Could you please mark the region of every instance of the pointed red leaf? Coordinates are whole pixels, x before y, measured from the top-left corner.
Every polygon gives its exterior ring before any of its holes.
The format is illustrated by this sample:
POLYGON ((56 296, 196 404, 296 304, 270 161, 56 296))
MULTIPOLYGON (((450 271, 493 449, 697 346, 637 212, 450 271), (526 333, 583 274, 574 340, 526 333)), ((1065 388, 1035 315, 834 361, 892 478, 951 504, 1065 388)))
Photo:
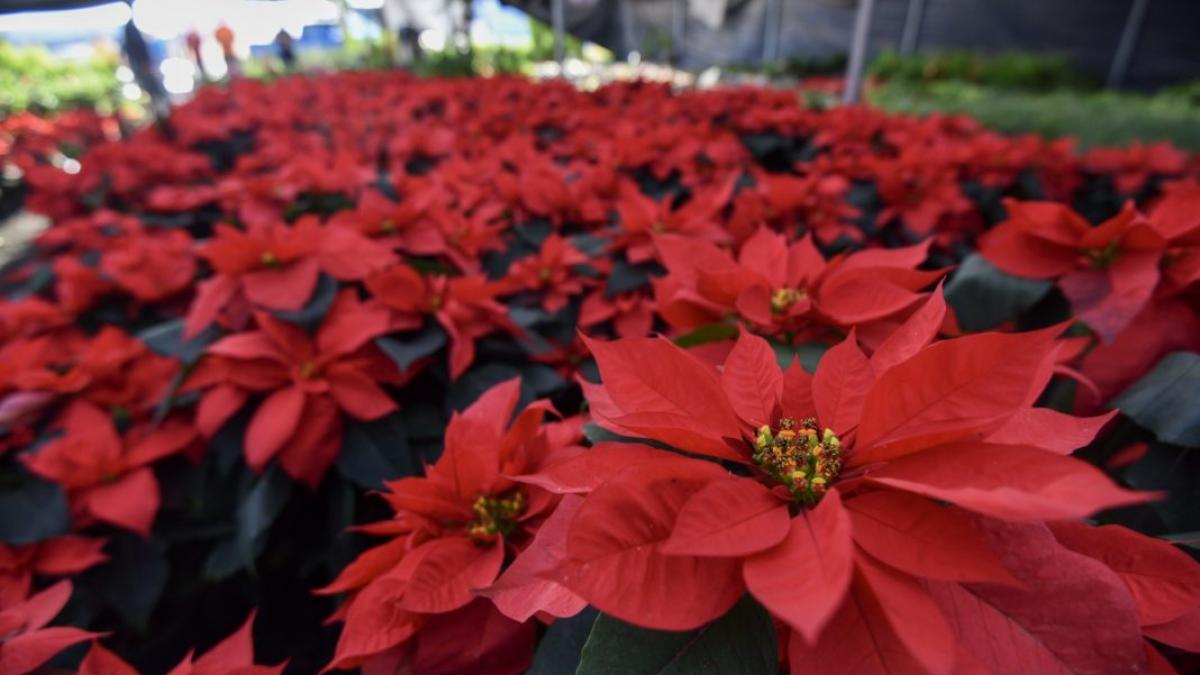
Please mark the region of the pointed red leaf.
POLYGON ((1083 461, 1028 447, 964 443, 913 454, 891 462, 869 473, 866 480, 898 489, 953 503, 966 509, 1008 520, 1038 520, 1083 518, 1103 509, 1146 502, 1158 498, 1155 493, 1132 492, 1119 487, 1099 470, 1083 461))
POLYGON ((114 653, 106 649, 98 642, 94 642, 80 665, 76 675, 139 675, 137 670, 135 669, 114 653))
POLYGON ((739 573, 740 560, 665 555, 660 545, 669 538, 678 512, 688 498, 706 484, 726 473, 717 464, 680 458, 673 465, 661 464, 635 466, 594 490, 571 522, 567 542, 568 560, 552 573, 555 579, 604 612, 636 625, 661 630, 690 630, 724 615, 745 592, 739 573), (637 592, 630 592, 630 579, 639 579, 637 592))
POLYGON ((1072 552, 1058 544, 1045 526, 1002 523, 980 519, 979 523, 1020 585, 962 584, 951 582, 931 582, 927 585, 959 638, 987 673, 1091 673, 1142 672, 1145 658, 1134 605, 1124 584, 1116 574, 1097 561, 1072 552))
POLYGON ((256 304, 273 309, 291 311, 300 310, 313 295, 320 273, 319 263, 310 258, 306 258, 279 269, 264 269, 247 273, 242 278, 243 289, 247 299, 256 304))
POLYGON ((0 673, 7 675, 24 675, 35 671, 61 651, 73 645, 103 635, 71 627, 51 627, 25 633, 6 639, 0 646, 0 673))
POLYGON ((852 522, 855 542, 866 551, 890 566, 918 577, 942 580, 1009 583, 1014 580, 988 546, 986 539, 977 532, 969 516, 951 507, 945 507, 919 496, 885 490, 862 494, 847 500, 845 504, 852 522))
POLYGON ((633 419, 634 426, 623 425, 664 443, 673 444, 681 437, 672 430, 689 428, 692 432, 684 436, 686 450, 731 459, 741 458, 725 444, 724 438, 741 438, 740 424, 724 393, 719 375, 714 368, 664 339, 633 338, 604 342, 584 338, 585 342, 595 357, 602 377, 603 388, 617 408, 633 419), (662 416, 664 430, 660 432, 656 429, 655 416, 662 416))
POLYGON ((1054 345, 1052 337, 1061 329, 1023 334, 986 333, 935 343, 908 360, 893 367, 881 376, 866 398, 852 462, 859 465, 885 460, 911 450, 889 449, 887 444, 922 433, 932 422, 972 430, 983 421, 1016 412, 1026 400, 1054 345))
POLYGON ((940 282, 923 306, 915 312, 888 337, 880 345, 871 356, 871 366, 877 378, 890 368, 914 356, 934 339, 941 328, 946 314, 946 305, 942 291, 942 285, 940 282))
POLYGON ((790 675, 924 675, 928 672, 914 657, 893 629, 875 596, 860 574, 856 574, 844 600, 820 634, 815 644, 807 641, 801 633, 792 630, 788 644, 790 675))
POLYGON ((791 523, 787 504, 762 484, 752 479, 731 476, 727 479, 714 480, 689 498, 680 509, 670 538, 661 547, 666 554, 723 557, 739 557, 767 549, 777 544, 788 534, 791 523))
POLYGON ((863 581, 873 597, 874 602, 865 602, 864 607, 877 607, 894 634, 912 656, 930 673, 949 674, 954 669, 956 640, 941 610, 930 594, 913 578, 890 569, 866 556, 859 556, 858 567, 863 581))
POLYGON ((743 571, 747 588, 774 616, 802 634, 809 643, 814 643, 842 604, 852 576, 854 553, 850 519, 836 490, 830 490, 815 508, 803 510, 792 521, 788 535, 778 546, 746 558, 743 571))
POLYGON ((411 551, 396 570, 396 576, 407 579, 407 584, 398 606, 408 611, 423 613, 439 613, 451 611, 466 605, 474 598, 473 590, 487 587, 496 579, 504 559, 504 544, 499 540, 489 547, 480 547, 463 535, 430 541, 411 551))
POLYGON ((870 363, 857 345, 853 328, 847 338, 827 351, 820 360, 813 381, 813 396, 819 424, 824 428, 830 428, 840 435, 858 425, 866 397, 874 378, 870 363))
POLYGON ((1049 408, 1023 408, 1010 417, 998 428, 983 438, 989 443, 1011 445, 1025 445, 1039 448, 1062 455, 1068 455, 1090 443, 1109 420, 1117 415, 1117 410, 1093 417, 1077 417, 1059 412, 1049 408))
POLYGON ((1074 551, 1100 561, 1116 572, 1128 586, 1137 606, 1140 621, 1144 625, 1164 624, 1200 608, 1200 564, 1168 542, 1143 535, 1118 525, 1093 527, 1079 523, 1065 521, 1049 525, 1059 543, 1074 551))
POLYGON ((773 423, 775 411, 783 394, 783 378, 774 351, 764 339, 742 330, 722 369, 721 382, 729 401, 739 417, 753 428, 773 423))
POLYGON ((99 485, 88 490, 82 497, 88 511, 99 520, 128 529, 148 538, 159 505, 160 495, 157 481, 149 468, 141 468, 120 478, 116 482, 99 485))
POLYGON ((273 393, 261 403, 247 429, 245 439, 245 453, 247 466, 259 473, 294 433, 301 419, 307 397, 303 390, 295 386, 290 386, 273 393))
POLYGON ((562 499, 555 511, 540 526, 533 540, 513 561, 494 583, 481 593, 492 600, 498 610, 515 621, 525 622, 536 614, 543 613, 562 618, 573 616, 586 606, 586 601, 546 575, 566 559, 566 539, 570 522, 584 501, 580 496, 568 495, 562 499))

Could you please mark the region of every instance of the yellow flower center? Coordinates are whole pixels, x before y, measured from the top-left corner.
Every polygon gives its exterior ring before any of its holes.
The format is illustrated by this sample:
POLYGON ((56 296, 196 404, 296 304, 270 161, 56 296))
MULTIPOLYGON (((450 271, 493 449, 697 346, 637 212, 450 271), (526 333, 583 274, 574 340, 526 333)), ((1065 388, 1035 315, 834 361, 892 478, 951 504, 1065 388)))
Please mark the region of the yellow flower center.
POLYGON ((261 254, 260 261, 263 266, 270 267, 277 267, 280 263, 278 258, 272 251, 266 251, 261 254))
POLYGON ((774 290, 770 300, 772 312, 776 314, 782 314, 786 312, 798 301, 806 295, 805 290, 785 287, 774 290))
POLYGON ((383 220, 380 226, 381 231, 386 234, 394 234, 397 230, 397 225, 392 219, 388 218, 388 219, 383 220))
POLYGON ((524 494, 518 490, 513 490, 504 495, 496 496, 480 495, 475 501, 472 507, 476 517, 466 528, 468 537, 480 544, 490 544, 500 537, 508 536, 516 527, 518 519, 524 512, 527 506, 524 494))
POLYGON ((307 361, 302 364, 299 370, 299 379, 306 380, 313 378, 317 373, 317 369, 316 364, 312 361, 307 361))
POLYGON ((810 418, 798 422, 791 418, 782 418, 774 430, 767 424, 760 428, 754 443, 753 461, 768 475, 788 488, 797 501, 809 506, 816 504, 839 474, 842 466, 840 441, 830 428, 825 429, 823 433, 818 433, 816 421, 810 418))

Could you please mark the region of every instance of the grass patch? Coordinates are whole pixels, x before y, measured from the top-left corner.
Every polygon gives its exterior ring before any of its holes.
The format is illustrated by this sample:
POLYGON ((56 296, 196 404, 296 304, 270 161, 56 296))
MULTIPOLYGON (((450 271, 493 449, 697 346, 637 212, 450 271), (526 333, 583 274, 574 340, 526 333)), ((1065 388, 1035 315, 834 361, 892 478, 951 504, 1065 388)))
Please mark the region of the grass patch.
POLYGON ((939 82, 920 84, 891 81, 879 85, 868 94, 869 103, 891 111, 922 115, 936 112, 968 114, 987 126, 1007 133, 1037 133, 1048 137, 1071 136, 1078 138, 1082 147, 1127 145, 1133 142, 1169 141, 1182 148, 1200 151, 1200 108, 1183 96, 1169 95, 1148 96, 1122 92, 1068 90, 1043 92, 982 86, 959 82, 939 82))

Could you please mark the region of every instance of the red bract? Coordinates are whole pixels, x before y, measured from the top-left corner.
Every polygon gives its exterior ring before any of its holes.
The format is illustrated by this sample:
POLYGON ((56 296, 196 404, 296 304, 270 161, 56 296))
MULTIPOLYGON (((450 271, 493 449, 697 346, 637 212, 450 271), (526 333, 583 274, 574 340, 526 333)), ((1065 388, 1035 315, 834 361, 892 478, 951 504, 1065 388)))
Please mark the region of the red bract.
POLYGON ((763 333, 799 340, 823 338, 828 328, 859 327, 859 333, 872 343, 894 328, 925 296, 919 290, 935 282, 942 272, 915 269, 926 257, 928 243, 899 249, 870 249, 825 260, 808 236, 789 246, 783 236, 762 228, 744 243, 736 259, 729 253, 707 243, 670 236, 656 238, 660 258, 669 271, 667 276, 655 281, 656 300, 663 318, 672 325, 685 330, 723 319, 732 312, 763 333))
POLYGON ((1054 279, 1070 301, 1075 314, 1097 332, 1105 342, 1111 342, 1145 306, 1151 298, 1160 280, 1159 266, 1166 247, 1164 237, 1129 204, 1116 216, 1094 228, 1066 207, 1056 203, 1007 201, 1010 218, 980 238, 980 251, 989 261, 1010 274, 1039 279, 1054 279))
POLYGON ((69 646, 100 636, 100 634, 69 627, 47 627, 48 623, 60 612, 71 596, 72 586, 69 581, 62 581, 22 602, 0 606, 0 671, 8 675, 24 675, 38 670, 44 663, 69 646))
MULTIPOLYGON (((1093 467, 1066 455, 1088 442, 1112 415, 1078 419, 1031 405, 1052 375, 1059 328, 1024 334, 986 333, 928 345, 943 320, 944 305, 937 294, 867 358, 852 335, 827 353, 812 377, 795 363, 781 372, 773 350, 762 339, 743 333, 720 371, 664 340, 636 339, 591 343, 604 384, 583 384, 596 423, 623 436, 655 440, 699 456, 737 464, 733 474, 718 464, 640 445, 603 444, 530 478, 550 490, 588 493, 565 533, 566 558, 553 577, 599 608, 629 622, 664 630, 686 630, 714 620, 747 590, 794 633, 789 650, 793 668, 826 672, 885 672, 904 665, 934 672, 951 672, 957 644, 992 640, 987 624, 953 623, 953 612, 935 589, 1003 588, 1028 572, 1022 546, 1042 535, 997 523, 1079 518, 1104 509, 1154 498, 1119 488, 1093 467)), ((1005 598, 1045 612, 1073 604, 1071 585, 1041 584, 1036 596, 1005 590, 1005 598)), ((1134 650, 1118 656, 1139 663, 1143 657, 1134 622, 1134 650)), ((1011 609, 999 611, 1020 625, 1033 617, 1011 609)), ((1105 611, 1125 611, 1121 595, 1105 611)))
MULTIPOLYGON (((243 625, 235 632, 196 659, 191 652, 174 668, 166 675, 280 675, 287 665, 286 661, 276 666, 255 665, 252 631, 255 615, 253 611, 243 625)), ((94 642, 79 668, 78 675, 137 675, 137 671, 115 654, 105 648, 98 642, 94 642)))
POLYGON ((28 597, 35 576, 58 576, 71 575, 87 569, 108 559, 102 550, 107 541, 103 539, 72 535, 65 535, 41 542, 19 546, 0 545, 0 607, 15 605, 28 597))
POLYGON ((7 389, 72 396, 112 411, 136 415, 151 409, 160 401, 170 380, 178 370, 178 364, 171 359, 159 356, 150 351, 145 344, 114 327, 106 326, 92 338, 74 332, 54 333, 24 341, 13 341, 0 350, 0 383, 7 389))
POLYGON ((512 476, 535 471, 578 439, 578 425, 542 426, 545 405, 529 406, 514 417, 520 393, 519 381, 513 380, 495 386, 447 425, 444 453, 422 478, 406 478, 388 483, 385 497, 396 513, 394 519, 361 528, 374 534, 392 536, 392 540, 363 554, 320 593, 354 593, 341 614, 345 622, 332 668, 368 667, 384 663, 407 663, 421 673, 485 672, 504 673, 524 671, 532 651, 533 626, 523 623, 536 612, 569 617, 584 606, 571 592, 537 574, 553 562, 540 547, 527 555, 518 553, 528 545, 558 498, 539 488, 514 482, 512 476), (493 601, 476 600, 477 595, 492 586, 493 601), (517 555, 508 572, 500 575, 507 555, 517 555))
POLYGON ((369 240, 350 228, 321 226, 314 217, 303 217, 291 227, 277 222, 243 231, 227 225, 216 226, 217 236, 200 248, 199 254, 210 262, 217 272, 215 276, 198 284, 196 298, 187 316, 187 335, 194 335, 217 319, 222 314, 235 317, 239 308, 243 316, 252 306, 278 310, 298 310, 310 299, 322 272, 341 280, 358 280, 388 265, 395 257, 386 248, 369 240))
POLYGON ((342 412, 360 420, 374 420, 397 409, 390 396, 378 386, 380 382, 401 384, 405 376, 369 342, 388 330, 389 320, 386 310, 361 303, 351 289, 340 292, 313 339, 300 328, 260 311, 254 314, 258 330, 227 336, 207 348, 208 355, 184 383, 184 390, 207 389, 196 412, 196 425, 209 438, 254 394, 265 395, 245 433, 245 460, 254 471, 260 471, 278 454, 283 469, 293 477, 315 487, 336 457, 341 444, 342 412))
POLYGON ((527 290, 542 294, 542 307, 553 314, 567 305, 572 296, 580 294, 585 289, 585 281, 574 268, 588 263, 590 259, 559 235, 550 235, 543 242, 539 251, 532 255, 513 262, 509 268, 506 282, 511 290, 527 290))
POLYGON ((197 439, 195 429, 179 420, 170 420, 159 427, 135 426, 123 438, 119 436, 110 415, 85 402, 77 401, 68 408, 62 419, 63 435, 22 457, 31 471, 62 486, 70 498, 73 512, 84 523, 98 520, 148 536, 159 504, 159 486, 150 465, 159 459, 182 451, 197 439))
POLYGON ((144 302, 156 302, 190 288, 196 273, 196 264, 192 249, 192 240, 186 233, 177 230, 155 235, 144 234, 124 237, 112 244, 109 250, 102 255, 100 269, 103 274, 111 279, 121 288, 137 299, 144 302))
POLYGON ((655 314, 655 302, 652 298, 639 291, 622 293, 610 298, 605 289, 599 289, 587 295, 580 307, 579 326, 590 333, 599 324, 611 322, 615 334, 619 337, 639 337, 649 334, 653 326, 655 314))
POLYGON ((446 244, 441 232, 437 228, 429 227, 429 212, 443 197, 431 186, 398 202, 392 200, 376 190, 364 190, 356 209, 337 212, 329 221, 330 226, 349 227, 393 249, 416 255, 435 255, 445 252, 446 244))
POLYGON ((723 205, 721 195, 691 200, 676 208, 671 197, 656 201, 645 195, 631 185, 624 185, 617 205, 621 230, 616 241, 617 247, 624 250, 629 261, 635 263, 645 262, 654 259, 653 235, 664 233, 685 235, 696 240, 717 243, 727 242, 730 238, 717 219, 717 213, 723 205))
POLYGON ((408 265, 397 265, 368 278, 365 284, 379 302, 393 311, 392 329, 402 330, 420 327, 426 317, 432 317, 446 332, 450 340, 450 373, 452 378, 457 378, 469 367, 474 359, 476 339, 500 329, 515 333, 520 331, 507 317, 507 309, 495 299, 502 288, 481 276, 470 275, 457 277, 424 276, 408 265))

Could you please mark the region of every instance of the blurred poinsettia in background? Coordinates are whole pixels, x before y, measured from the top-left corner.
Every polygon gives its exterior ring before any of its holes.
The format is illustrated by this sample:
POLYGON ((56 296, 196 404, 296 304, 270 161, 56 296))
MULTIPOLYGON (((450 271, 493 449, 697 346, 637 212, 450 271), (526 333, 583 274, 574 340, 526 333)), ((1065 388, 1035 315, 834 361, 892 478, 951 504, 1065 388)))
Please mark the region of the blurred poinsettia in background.
POLYGON ((1070 141, 997 135, 962 117, 908 118, 859 107, 803 108, 793 92, 753 88, 680 92, 647 83, 612 84, 592 92, 511 78, 445 80, 366 71, 206 87, 162 124, 113 141, 105 117, 3 122, 3 162, 20 170, 25 208, 47 215, 52 225, 0 272, 0 672, 58 668, 100 675, 138 672, 593 673, 630 672, 869 673, 1165 673, 1200 668, 1200 406, 1200 159, 1170 148, 1105 148, 1078 155, 1070 141), (80 151, 70 173, 51 160, 64 143, 80 151))

